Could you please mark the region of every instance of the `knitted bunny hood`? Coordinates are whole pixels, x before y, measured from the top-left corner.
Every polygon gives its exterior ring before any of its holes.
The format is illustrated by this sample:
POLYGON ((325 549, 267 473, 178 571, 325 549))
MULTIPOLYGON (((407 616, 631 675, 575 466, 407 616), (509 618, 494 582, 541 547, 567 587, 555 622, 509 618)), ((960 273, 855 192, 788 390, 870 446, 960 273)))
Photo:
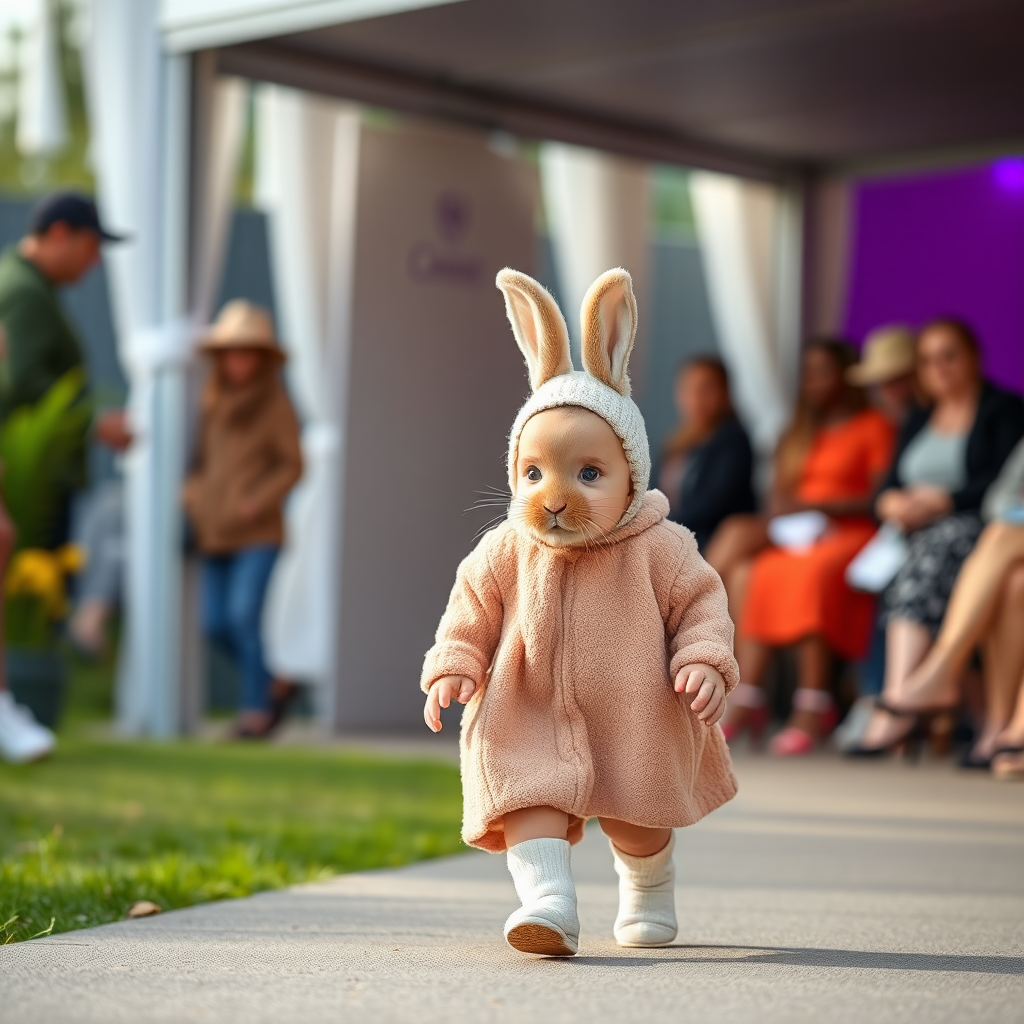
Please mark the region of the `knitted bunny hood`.
POLYGON ((603 273, 590 287, 581 306, 581 341, 582 371, 573 369, 566 323, 551 294, 531 277, 507 267, 498 273, 495 284, 502 291, 512 331, 526 361, 533 393, 517 414, 509 437, 508 468, 510 488, 516 492, 516 463, 521 432, 530 418, 541 411, 564 406, 583 407, 604 419, 620 439, 629 466, 633 488, 632 502, 615 528, 621 528, 638 514, 648 489, 651 467, 648 439, 642 414, 632 399, 627 364, 636 336, 637 310, 629 273, 619 267, 603 273))

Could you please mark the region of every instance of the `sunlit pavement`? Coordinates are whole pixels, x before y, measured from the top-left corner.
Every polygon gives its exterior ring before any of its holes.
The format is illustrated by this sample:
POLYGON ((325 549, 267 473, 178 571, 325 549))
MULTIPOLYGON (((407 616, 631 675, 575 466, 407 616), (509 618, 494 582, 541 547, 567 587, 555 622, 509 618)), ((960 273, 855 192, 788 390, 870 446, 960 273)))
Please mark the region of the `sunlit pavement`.
POLYGON ((793 763, 746 755, 737 759, 742 793, 732 804, 683 834, 677 849, 679 944, 660 950, 620 950, 610 938, 616 898, 610 853, 595 829, 573 853, 583 930, 580 955, 571 960, 534 960, 504 946, 500 926, 517 903, 502 858, 473 853, 397 871, 347 876, 328 882, 0 948, 0 1020, 7 1022, 97 1021, 319 1022, 324 1021, 601 1021, 666 1020, 770 1022, 1024 1021, 1024 785, 1002 784, 940 764, 849 764, 829 755, 793 763))

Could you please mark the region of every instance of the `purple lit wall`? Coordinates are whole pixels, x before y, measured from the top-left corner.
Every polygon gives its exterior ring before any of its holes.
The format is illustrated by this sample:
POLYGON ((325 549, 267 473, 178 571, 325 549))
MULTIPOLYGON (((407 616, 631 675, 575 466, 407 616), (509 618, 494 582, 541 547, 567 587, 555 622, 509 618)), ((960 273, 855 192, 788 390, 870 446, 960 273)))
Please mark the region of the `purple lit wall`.
POLYGON ((923 176, 868 180, 855 186, 854 239, 845 329, 859 343, 875 326, 900 321, 918 326, 934 316, 955 315, 972 323, 982 340, 986 375, 1004 386, 1024 392, 1024 157, 1011 157, 983 166, 923 176))

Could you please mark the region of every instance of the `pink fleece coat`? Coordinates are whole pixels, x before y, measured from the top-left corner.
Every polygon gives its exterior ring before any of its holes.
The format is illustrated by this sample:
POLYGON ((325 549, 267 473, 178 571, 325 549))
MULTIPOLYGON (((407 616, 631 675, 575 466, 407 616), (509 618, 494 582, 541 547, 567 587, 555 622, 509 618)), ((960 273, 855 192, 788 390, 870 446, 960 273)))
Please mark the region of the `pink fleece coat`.
POLYGON ((671 685, 678 670, 689 663, 715 666, 731 688, 739 681, 726 596, 718 575, 702 560, 691 532, 666 520, 668 501, 659 491, 649 491, 636 517, 589 550, 549 546, 512 521, 489 532, 459 567, 456 583, 422 672, 422 689, 444 675, 464 675, 479 684, 463 715, 461 739, 465 843, 494 852, 504 851, 503 814, 531 806, 553 806, 570 815, 569 841, 579 842, 587 817, 605 816, 648 827, 677 827, 691 824, 735 795, 736 785, 721 728, 704 726, 671 685))

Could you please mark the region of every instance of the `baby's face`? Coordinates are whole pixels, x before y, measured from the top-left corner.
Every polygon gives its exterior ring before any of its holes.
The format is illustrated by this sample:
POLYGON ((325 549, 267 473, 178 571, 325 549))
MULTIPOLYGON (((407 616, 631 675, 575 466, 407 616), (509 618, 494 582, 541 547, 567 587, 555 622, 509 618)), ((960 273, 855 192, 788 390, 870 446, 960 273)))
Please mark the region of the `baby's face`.
POLYGON ((516 483, 512 514, 520 518, 536 535, 547 543, 560 546, 585 545, 599 539, 617 525, 632 501, 632 484, 628 463, 620 440, 605 420, 588 410, 576 407, 563 407, 540 412, 529 419, 521 432, 516 467, 516 483))

